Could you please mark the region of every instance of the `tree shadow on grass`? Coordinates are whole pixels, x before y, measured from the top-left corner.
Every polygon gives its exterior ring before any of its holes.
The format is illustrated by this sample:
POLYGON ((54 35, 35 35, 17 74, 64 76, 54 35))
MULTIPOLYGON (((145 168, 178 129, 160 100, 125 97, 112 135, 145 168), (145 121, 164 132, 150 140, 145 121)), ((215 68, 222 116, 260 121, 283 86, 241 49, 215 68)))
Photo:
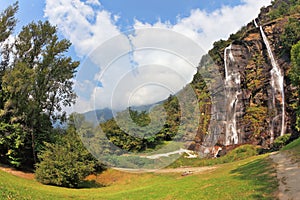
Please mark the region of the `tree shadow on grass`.
POLYGON ((251 162, 241 166, 236 169, 231 171, 232 174, 236 175, 235 178, 246 181, 250 182, 250 184, 255 186, 254 187, 255 193, 250 196, 251 199, 256 199, 263 200, 261 199, 271 200, 276 199, 275 194, 278 189, 278 182, 276 176, 276 171, 271 160, 265 158, 264 160, 263 158, 251 162))
POLYGON ((77 188, 80 189, 85 189, 94 188, 98 188, 105 187, 105 186, 99 183, 94 180, 85 180, 83 181, 79 184, 77 188))

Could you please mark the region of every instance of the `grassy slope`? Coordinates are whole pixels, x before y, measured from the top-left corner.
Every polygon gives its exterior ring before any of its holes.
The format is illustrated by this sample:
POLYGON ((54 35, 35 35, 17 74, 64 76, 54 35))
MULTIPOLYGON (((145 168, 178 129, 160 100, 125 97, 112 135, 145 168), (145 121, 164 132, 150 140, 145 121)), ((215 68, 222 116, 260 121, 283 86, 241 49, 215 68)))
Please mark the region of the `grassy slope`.
POLYGON ((277 187, 276 177, 274 177, 274 170, 265 155, 250 158, 241 161, 220 165, 215 171, 192 175, 183 177, 179 174, 154 174, 150 173, 142 174, 130 174, 109 170, 97 178, 108 178, 116 180, 110 180, 112 184, 107 187, 88 189, 68 189, 42 185, 32 180, 23 179, 0 171, 0 198, 3 199, 210 199, 241 199, 273 199, 273 195, 277 187))
POLYGON ((258 150, 255 146, 251 145, 243 145, 231 151, 227 154, 217 159, 206 159, 190 158, 186 158, 182 156, 170 165, 169 168, 177 168, 183 166, 195 167, 204 166, 209 166, 226 163, 230 163, 235 161, 242 160, 248 158, 252 156, 258 155, 258 150))
POLYGON ((298 138, 281 149, 280 151, 282 151, 290 153, 290 154, 292 158, 293 159, 298 162, 300 162, 300 138, 298 138))

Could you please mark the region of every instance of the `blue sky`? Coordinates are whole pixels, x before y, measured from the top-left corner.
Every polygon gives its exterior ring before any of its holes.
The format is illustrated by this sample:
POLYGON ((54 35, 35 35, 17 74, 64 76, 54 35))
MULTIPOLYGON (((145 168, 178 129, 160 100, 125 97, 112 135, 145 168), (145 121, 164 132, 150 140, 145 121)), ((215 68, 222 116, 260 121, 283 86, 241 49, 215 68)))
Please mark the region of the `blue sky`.
MULTIPOLYGON (((24 1, 26 0, 22 0, 20 1, 19 2, 19 6, 20 8, 17 14, 17 17, 19 21, 18 28, 18 29, 24 25, 29 23, 33 21, 42 20, 44 20, 43 17, 44 16, 43 9, 45 5, 45 2, 43 1, 32 0, 24 1)), ((2 10, 6 8, 7 6, 11 5, 11 4, 16 1, 3 0, 0 0, 0 9, 2 10)))
MULTIPOLYGON (((104 9, 109 10, 112 14, 119 15, 120 19, 116 23, 120 30, 125 31, 132 28, 135 18, 145 23, 154 23, 159 20, 164 21, 162 22, 168 21, 175 25, 179 17, 185 17, 189 16, 191 10, 199 8, 206 11, 211 12, 225 5, 228 6, 234 6, 244 3, 239 0, 209 0, 211 1, 203 0, 155 0, 151 1, 133 0, 102 0, 100 6, 92 6, 95 8, 100 10, 104 9)), ((17 15, 19 22, 16 29, 16 33, 20 30, 22 26, 34 21, 48 19, 44 13, 46 3, 45 1, 31 0, 19 0, 19 6, 20 8, 17 15)), ((16 1, 0 0, 0 9, 2 10, 16 1)), ((81 59, 76 56, 73 46, 69 54, 76 59, 81 59)))
POLYGON ((216 0, 209 0, 211 1, 203 0, 154 0, 150 1, 136 0, 102 0, 101 2, 104 7, 109 10, 113 11, 113 12, 122 16, 120 23, 122 25, 126 25, 130 26, 133 22, 133 19, 136 18, 144 22, 154 23, 157 19, 161 19, 163 21, 169 21, 172 23, 176 23, 178 17, 187 17, 192 9, 200 8, 207 11, 212 11, 224 5, 232 6, 240 4, 240 0, 222 0, 224 1, 216 0))
MULTIPOLYGON (((228 6, 234 6, 244 3, 239 0, 209 0, 211 1, 203 0, 154 0, 150 1, 140 0, 102 0, 100 8, 108 10, 115 14, 117 14, 122 17, 119 24, 122 26, 128 26, 132 25, 134 17, 144 22, 148 22, 153 23, 159 18, 163 21, 169 21, 175 23, 178 17, 185 17, 189 15, 191 10, 194 9, 200 8, 209 12, 213 11, 225 5, 228 6)), ((19 19, 20 24, 26 24, 32 21, 40 20, 44 20, 44 13, 45 1, 31 0, 19 0, 20 9, 17 15, 19 19)), ((8 6, 15 1, 4 0, 0 0, 0 9, 2 10, 8 6)))
MULTIPOLYGON (((272 0, 155 0, 149 1, 139 0, 19 0, 20 9, 17 15, 19 22, 16 32, 24 25, 32 21, 43 20, 49 20, 52 24, 57 26, 61 37, 69 39, 73 45, 68 55, 82 62, 75 80, 75 88, 78 95, 76 111, 81 112, 111 106, 112 100, 117 101, 116 105, 120 105, 119 110, 130 105, 139 105, 153 103, 164 99, 171 93, 175 93, 191 80, 201 56, 211 48, 214 41, 221 39, 227 39, 230 34, 235 32, 242 26, 248 23, 257 16, 261 7, 269 5, 272 0), (120 91, 117 95, 113 92, 121 85, 133 86, 135 82, 146 86, 137 85, 131 89, 135 91, 120 91), (185 60, 191 59, 192 67, 182 60, 174 57, 175 53, 185 56, 185 60), (141 83, 159 82, 164 84, 160 92, 157 85, 152 87, 141 83), (174 51, 172 55, 157 50, 158 47, 174 51), (122 53, 123 50, 128 57, 115 57, 117 52, 122 53), (160 32, 154 31, 140 31, 146 29, 154 29, 169 30, 160 32), (115 61, 106 69, 104 64, 110 63, 107 57, 115 61), (140 68, 142 64, 151 68, 153 72, 140 68), (142 48, 151 47, 153 51, 137 51, 142 48), (137 69, 133 70, 132 63, 135 63, 137 69), (153 66, 162 66, 159 71, 153 66), (180 81, 176 83, 175 73, 180 81), (124 34, 130 28, 132 32, 124 34), (115 95, 119 99, 112 99, 115 95), (134 76, 128 76, 131 72, 134 76), (167 38, 165 34, 170 34, 167 38), (166 80, 170 80, 167 84, 166 80), (171 42, 164 42, 170 40, 171 42)), ((14 1, 0 0, 1 11, 14 1)))

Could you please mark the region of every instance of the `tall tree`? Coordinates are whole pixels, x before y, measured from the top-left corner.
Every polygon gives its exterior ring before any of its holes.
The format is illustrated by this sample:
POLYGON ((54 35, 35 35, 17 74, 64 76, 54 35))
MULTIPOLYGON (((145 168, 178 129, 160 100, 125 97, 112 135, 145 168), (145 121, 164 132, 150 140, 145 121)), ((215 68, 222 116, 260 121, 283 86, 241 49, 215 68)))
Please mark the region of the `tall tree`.
POLYGON ((2 109, 4 105, 3 103, 4 101, 4 96, 2 88, 2 79, 3 75, 9 64, 10 55, 12 47, 12 44, 9 43, 8 39, 12 34, 17 22, 15 15, 18 9, 18 4, 16 1, 16 3, 4 10, 0 15, 0 109, 2 109))
MULTIPOLYGON (((65 55, 71 44, 67 39, 59 40, 57 34, 57 29, 47 21, 43 22, 40 21, 23 27, 21 31, 15 39, 13 51, 9 52, 12 56, 8 65, 4 72, 2 79, 2 91, 5 95, 5 99, 3 107, 0 113, 1 122, 11 124, 19 123, 26 134, 21 143, 23 148, 27 149, 31 149, 31 155, 26 156, 33 159, 33 163, 37 163, 36 155, 43 145, 43 142, 50 140, 53 121, 59 120, 64 121, 66 113, 63 111, 63 107, 69 106, 74 103, 76 96, 73 90, 73 83, 72 78, 74 78, 75 70, 78 66, 80 62, 75 62, 69 57, 65 55)), ((16 133, 3 128, 6 131, 5 136, 16 133)))

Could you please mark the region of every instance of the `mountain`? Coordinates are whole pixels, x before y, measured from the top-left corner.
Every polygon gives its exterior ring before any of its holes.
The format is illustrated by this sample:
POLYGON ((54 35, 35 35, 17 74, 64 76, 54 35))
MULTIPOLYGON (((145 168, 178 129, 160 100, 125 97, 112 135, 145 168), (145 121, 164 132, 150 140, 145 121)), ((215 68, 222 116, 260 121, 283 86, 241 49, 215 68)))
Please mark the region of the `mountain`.
POLYGON ((99 109, 91 111, 86 112, 82 114, 85 118, 86 121, 91 122, 101 123, 113 118, 113 114, 112 110, 108 108, 103 108, 105 109, 99 109))
MULTIPOLYGON (((300 39, 300 0, 278 0, 273 2, 271 6, 262 8, 258 17, 243 27, 237 33, 230 35, 229 40, 221 40, 214 43, 214 47, 209 51, 208 55, 203 56, 194 79, 191 84, 195 89, 197 94, 208 93, 210 101, 206 104, 202 106, 202 110, 208 110, 205 115, 210 115, 210 118, 203 119, 198 128, 198 132, 192 148, 197 151, 208 151, 208 147, 218 144, 223 146, 244 144, 249 143, 269 147, 277 137, 287 133, 298 134, 293 125, 295 124, 295 112, 292 105, 298 97, 295 97, 295 88, 291 86, 289 72, 291 68, 290 53, 292 45, 297 43, 300 39), (223 80, 218 84, 224 87, 215 93, 202 90, 197 88, 199 84, 209 79, 201 73, 209 68, 217 70, 221 76, 223 80)), ((207 86, 206 90, 215 90, 217 86, 207 86)))
MULTIPOLYGON (((86 121, 91 122, 98 124, 99 123, 103 123, 113 118, 114 116, 113 112, 114 113, 111 109, 107 108, 102 108, 104 109, 100 109, 89 111, 81 114, 85 117, 85 119, 86 121)), ((162 104, 165 101, 161 101, 154 104, 145 105, 139 106, 135 106, 129 107, 133 110, 140 111, 146 111, 148 112, 153 106, 162 104)), ((123 111, 118 111, 121 112, 123 111)), ((117 111, 116 113, 118 113, 117 111)))

